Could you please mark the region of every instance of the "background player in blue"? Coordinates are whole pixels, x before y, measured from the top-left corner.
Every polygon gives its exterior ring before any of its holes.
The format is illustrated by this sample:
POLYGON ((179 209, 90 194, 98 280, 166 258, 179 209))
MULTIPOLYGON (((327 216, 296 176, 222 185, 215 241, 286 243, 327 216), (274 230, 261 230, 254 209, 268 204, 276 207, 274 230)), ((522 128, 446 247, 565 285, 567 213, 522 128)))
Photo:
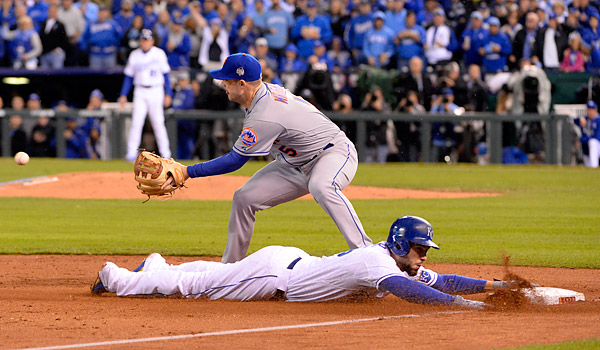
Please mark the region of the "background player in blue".
POLYGON ((245 108, 246 114, 242 132, 231 152, 210 161, 189 166, 184 171, 184 176, 193 178, 227 173, 240 169, 252 156, 264 156, 270 154, 276 159, 260 170, 234 194, 229 222, 229 235, 222 261, 228 263, 240 260, 245 257, 253 231, 256 212, 293 200, 309 193, 333 219, 351 249, 373 243, 365 233, 361 223, 351 203, 341 192, 352 180, 357 170, 358 162, 356 150, 353 144, 339 128, 314 106, 280 86, 263 83, 261 79, 262 72, 260 63, 249 54, 234 54, 227 58, 222 68, 209 71, 212 78, 220 80, 230 100, 239 103, 245 108))
POLYGON ((587 116, 575 119, 575 123, 581 128, 581 136, 580 141, 582 145, 584 156, 584 164, 586 167, 599 168, 600 149, 600 119, 598 113, 598 109, 597 104, 591 100, 587 102, 587 116))
POLYGON ((461 296, 448 294, 473 294, 495 289, 514 287, 515 283, 511 281, 491 281, 471 278, 453 274, 439 274, 423 267, 429 248, 440 249, 432 240, 433 230, 430 223, 420 217, 406 216, 393 221, 387 240, 376 244, 325 257, 314 257, 297 248, 276 246, 265 247, 236 264, 224 264, 216 262, 198 261, 176 265, 168 265, 163 257, 155 253, 150 255, 134 273, 108 262, 99 273, 99 277, 92 288, 92 293, 115 292, 118 296, 154 294, 172 295, 179 294, 189 298, 207 297, 212 300, 218 299, 241 300, 240 301, 280 298, 288 301, 321 302, 358 294, 362 295, 382 297, 390 293, 410 302, 425 304, 459 306, 480 309, 486 306, 483 302, 465 299, 461 296))

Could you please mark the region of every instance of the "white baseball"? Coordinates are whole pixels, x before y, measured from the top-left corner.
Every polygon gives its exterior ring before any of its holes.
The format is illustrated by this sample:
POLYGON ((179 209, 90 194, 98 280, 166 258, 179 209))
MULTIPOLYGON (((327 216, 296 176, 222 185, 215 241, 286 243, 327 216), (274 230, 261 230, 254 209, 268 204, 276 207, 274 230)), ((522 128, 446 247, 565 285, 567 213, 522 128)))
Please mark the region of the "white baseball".
POLYGON ((18 152, 14 157, 15 162, 19 165, 24 165, 28 163, 30 158, 28 154, 24 152, 18 152))

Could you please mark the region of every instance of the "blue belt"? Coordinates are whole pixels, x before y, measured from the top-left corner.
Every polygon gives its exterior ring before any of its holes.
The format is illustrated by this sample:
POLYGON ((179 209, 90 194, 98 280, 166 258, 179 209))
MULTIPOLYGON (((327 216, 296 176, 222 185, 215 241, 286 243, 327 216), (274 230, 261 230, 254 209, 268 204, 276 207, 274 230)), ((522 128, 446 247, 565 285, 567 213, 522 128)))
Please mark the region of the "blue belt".
POLYGON ((299 257, 294 260, 288 265, 287 269, 292 270, 297 263, 303 258, 299 257))

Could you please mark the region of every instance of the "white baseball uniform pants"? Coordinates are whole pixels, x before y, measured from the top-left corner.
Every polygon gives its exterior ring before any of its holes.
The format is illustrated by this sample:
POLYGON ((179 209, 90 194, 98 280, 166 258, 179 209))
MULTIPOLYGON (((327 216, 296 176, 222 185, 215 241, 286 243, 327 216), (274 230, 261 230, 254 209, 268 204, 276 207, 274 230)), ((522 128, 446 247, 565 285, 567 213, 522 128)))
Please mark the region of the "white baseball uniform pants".
POLYGON ((599 166, 600 150, 600 141, 594 138, 590 138, 588 142, 588 145, 589 155, 584 155, 584 165, 587 167, 594 168, 598 168, 599 166))
POLYGON ((101 281, 109 292, 115 292, 118 296, 159 294, 162 295, 179 295, 190 298, 207 297, 212 300, 219 299, 238 300, 243 301, 268 299, 274 296, 278 289, 287 292, 287 285, 291 270, 287 268, 295 259, 309 257, 307 253, 298 248, 291 247, 269 246, 260 250, 241 261, 231 264, 225 264, 217 262, 198 261, 176 265, 168 265, 164 259, 159 254, 151 254, 146 261, 143 270, 136 273, 120 267, 112 263, 107 263, 99 273, 101 281))
POLYGON ((127 151, 126 160, 135 160, 138 154, 137 150, 140 145, 146 115, 149 115, 150 120, 157 143, 159 152, 162 157, 169 158, 171 154, 168 136, 165 124, 163 105, 164 101, 164 91, 163 86, 156 86, 147 88, 136 86, 134 90, 132 120, 127 143, 127 151))
POLYGON ((310 193, 316 201, 334 221, 351 249, 372 244, 371 239, 367 236, 357 215, 351 203, 341 191, 350 183, 355 175, 358 164, 357 153, 353 143, 342 133, 331 142, 335 145, 324 151, 315 159, 301 168, 290 168, 277 161, 272 162, 260 170, 234 194, 229 221, 229 229, 227 243, 222 262, 227 263, 235 262, 245 258, 254 228, 256 212, 290 201, 310 193))

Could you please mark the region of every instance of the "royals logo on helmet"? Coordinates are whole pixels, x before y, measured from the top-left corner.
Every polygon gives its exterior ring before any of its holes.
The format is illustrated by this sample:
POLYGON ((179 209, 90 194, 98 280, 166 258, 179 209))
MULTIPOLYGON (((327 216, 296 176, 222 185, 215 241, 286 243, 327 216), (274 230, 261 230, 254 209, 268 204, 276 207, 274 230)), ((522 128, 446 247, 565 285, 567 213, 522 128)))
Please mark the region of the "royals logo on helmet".
POLYGON ((256 144, 257 140, 257 136, 255 132, 251 129, 247 128, 243 129, 240 137, 243 144, 247 147, 251 147, 256 144))

